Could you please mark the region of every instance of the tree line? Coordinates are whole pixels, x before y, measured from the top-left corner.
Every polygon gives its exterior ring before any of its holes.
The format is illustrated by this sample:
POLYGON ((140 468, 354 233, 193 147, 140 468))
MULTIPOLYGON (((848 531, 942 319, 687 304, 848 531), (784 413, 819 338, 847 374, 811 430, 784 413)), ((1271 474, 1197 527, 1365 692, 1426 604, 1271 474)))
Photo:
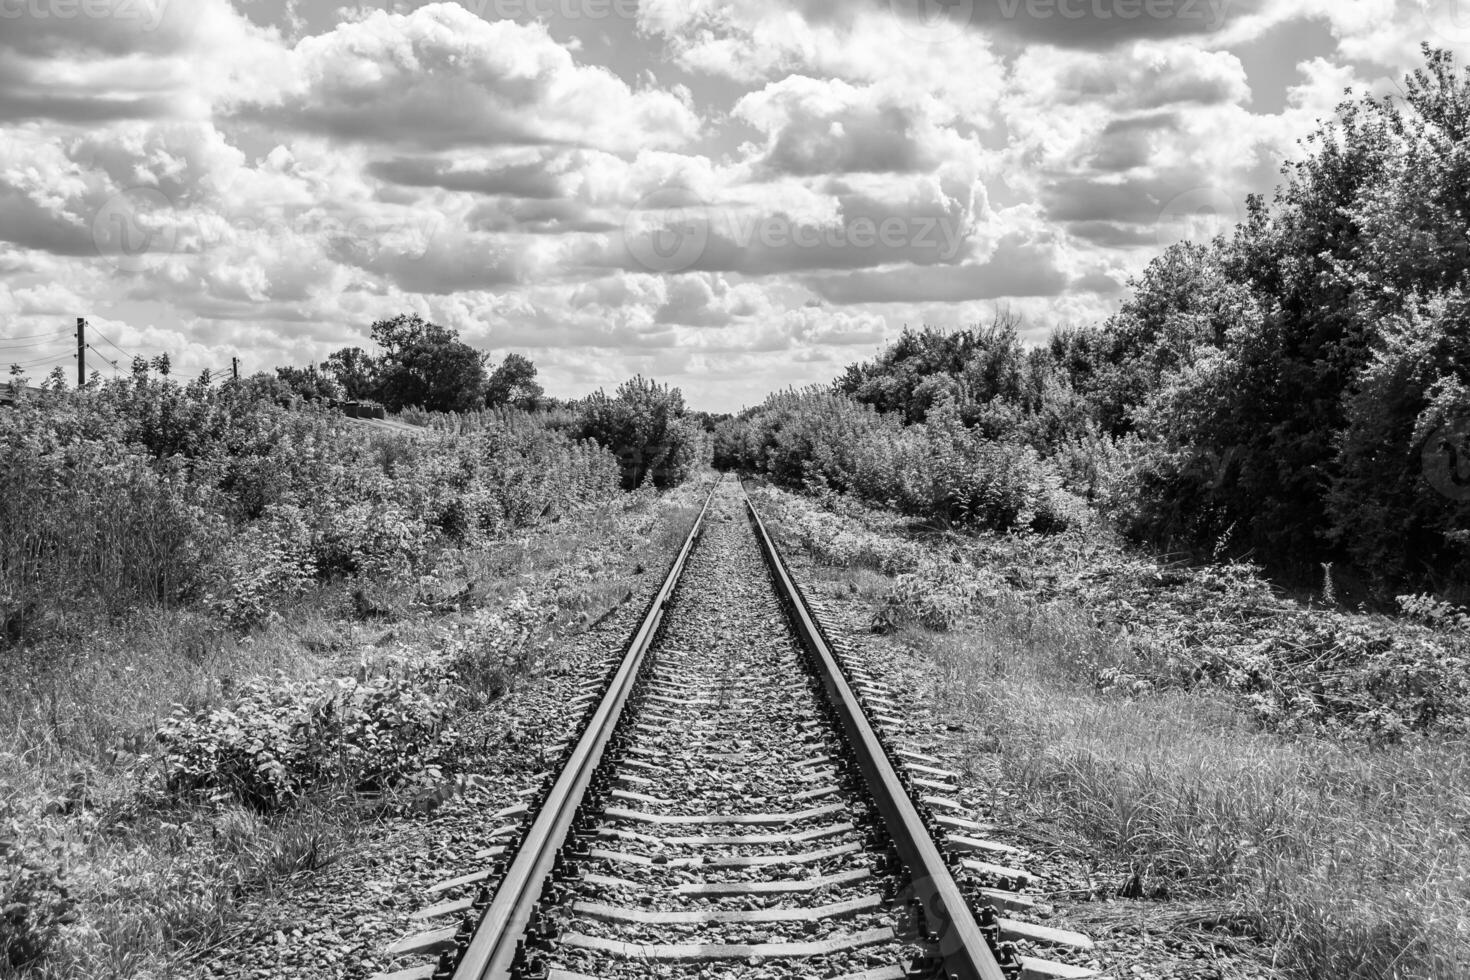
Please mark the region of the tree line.
POLYGON ((1002 526, 1069 527, 1081 502, 1139 542, 1198 555, 1247 556, 1286 576, 1319 576, 1328 562, 1370 598, 1418 588, 1464 596, 1470 579, 1470 188, 1470 73, 1456 67, 1451 53, 1424 46, 1424 65, 1406 77, 1401 96, 1348 98, 1305 140, 1271 201, 1249 197, 1244 221, 1227 237, 1169 248, 1130 283, 1131 294, 1116 314, 1098 326, 1057 328, 1044 346, 1026 347, 1012 318, 956 332, 908 330, 876 359, 852 366, 826 390, 780 395, 719 429, 716 460, 762 469, 790 482, 833 486, 917 513, 1002 526), (905 470, 860 457, 865 441, 891 454, 922 441, 936 458, 906 457, 905 470), (840 433, 847 446, 808 444, 840 433), (948 487, 931 471, 954 466, 948 487))
POLYGON ((282 366, 259 383, 276 387, 284 399, 341 400, 379 405, 391 412, 466 413, 485 408, 509 408, 538 414, 545 425, 572 438, 594 441, 617 456, 623 489, 631 490, 647 484, 662 489, 682 483, 705 453, 706 431, 714 425, 705 414, 689 412, 680 389, 638 376, 619 386, 611 396, 601 389, 582 399, 562 400, 545 395, 532 360, 513 351, 492 369, 489 355, 462 341, 456 331, 411 313, 374 322, 370 331, 377 353, 350 346, 330 354, 320 366, 282 366))

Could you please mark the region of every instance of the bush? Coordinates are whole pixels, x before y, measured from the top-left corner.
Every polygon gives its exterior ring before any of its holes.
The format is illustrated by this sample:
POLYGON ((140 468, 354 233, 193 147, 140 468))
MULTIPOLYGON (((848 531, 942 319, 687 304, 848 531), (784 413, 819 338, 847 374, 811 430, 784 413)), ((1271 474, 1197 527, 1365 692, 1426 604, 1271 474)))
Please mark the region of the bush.
POLYGON ((453 764, 459 737, 447 725, 455 689, 445 674, 426 668, 413 668, 400 675, 359 684, 347 680, 253 682, 228 706, 192 715, 179 708, 159 729, 160 763, 166 788, 175 793, 201 793, 216 801, 234 799, 264 812, 280 809, 310 793, 331 786, 344 786, 360 791, 385 791, 438 783, 453 764))
POLYGON ((873 627, 876 632, 890 632, 904 625, 915 623, 933 631, 947 631, 974 612, 981 597, 988 593, 986 581, 990 576, 971 566, 957 562, 938 562, 926 560, 915 571, 899 575, 875 615, 873 627))
POLYGON ((261 520, 243 529, 224 550, 214 568, 212 586, 203 599, 208 609, 226 623, 238 629, 245 629, 266 621, 281 604, 303 595, 315 578, 316 568, 311 551, 310 534, 300 509, 293 506, 275 504, 261 520))
POLYGON ((808 502, 782 491, 766 488, 757 492, 760 498, 762 511, 771 513, 799 547, 820 561, 842 567, 862 567, 890 575, 914 570, 919 563, 920 549, 915 545, 897 537, 877 534, 867 529, 854 511, 856 506, 834 493, 820 499, 821 504, 830 509, 819 509, 808 502))
POLYGON ((700 430, 686 419, 682 391, 637 376, 620 386, 612 398, 600 390, 587 397, 581 404, 578 415, 578 430, 581 438, 591 439, 612 452, 619 461, 623 489, 634 490, 649 482, 660 489, 676 486, 686 479, 697 461, 702 442, 700 430))
POLYGON ((0 963, 17 970, 28 970, 38 965, 58 938, 62 926, 72 921, 75 903, 61 879, 59 869, 52 863, 39 860, 34 855, 35 843, 25 841, 18 826, 10 821, 0 825, 0 963))
POLYGON ((531 643, 538 633, 546 628, 557 612, 556 604, 534 601, 524 590, 517 590, 501 613, 479 609, 466 625, 466 635, 450 644, 447 670, 465 690, 488 699, 498 698, 507 690, 509 678, 521 672, 532 648, 531 643))
POLYGON ((273 401, 273 384, 249 382, 213 388, 199 382, 186 386, 142 375, 75 393, 48 392, 0 413, 0 644, 37 643, 54 622, 81 614, 114 617, 161 606, 200 605, 237 630, 256 626, 318 581, 343 576, 391 577, 419 570, 437 548, 473 545, 544 517, 605 501, 617 486, 617 463, 607 451, 552 429, 546 417, 507 409, 449 417, 417 438, 367 429, 322 408, 283 408, 273 401))
POLYGON ((208 510, 211 494, 194 483, 183 466, 155 464, 139 446, 125 444, 113 434, 79 435, 74 432, 78 420, 67 404, 53 406, 48 397, 0 413, 0 620, 12 610, 64 604, 95 605, 111 613, 139 605, 177 602, 188 597, 200 582, 205 560, 224 533, 224 522, 208 510))
POLYGON ((739 438, 727 428, 719 436, 722 458, 728 459, 738 444, 746 467, 763 471, 779 484, 820 494, 834 492, 848 494, 865 503, 943 524, 1002 530, 1023 529, 1054 531, 1087 523, 1088 514, 1084 501, 1064 488, 1061 474, 1030 445, 993 439, 964 424, 955 405, 946 402, 926 409, 925 421, 905 426, 896 415, 883 415, 849 397, 813 390, 775 395, 744 421, 745 431, 739 438))

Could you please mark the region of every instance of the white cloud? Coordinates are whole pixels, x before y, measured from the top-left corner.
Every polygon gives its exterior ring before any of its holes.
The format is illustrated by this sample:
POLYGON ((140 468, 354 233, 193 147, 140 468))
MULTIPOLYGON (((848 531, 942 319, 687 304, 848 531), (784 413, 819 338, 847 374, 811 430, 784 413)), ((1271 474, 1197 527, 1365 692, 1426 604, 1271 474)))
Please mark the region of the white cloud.
POLYGON ((328 34, 303 38, 294 49, 287 70, 274 86, 258 85, 252 100, 241 100, 238 111, 274 125, 343 139, 415 148, 562 143, 626 152, 645 147, 671 148, 683 145, 698 134, 700 120, 676 94, 657 90, 635 91, 606 68, 576 64, 569 49, 555 42, 542 25, 483 20, 455 3, 435 3, 402 15, 379 11, 360 21, 344 23, 328 34))

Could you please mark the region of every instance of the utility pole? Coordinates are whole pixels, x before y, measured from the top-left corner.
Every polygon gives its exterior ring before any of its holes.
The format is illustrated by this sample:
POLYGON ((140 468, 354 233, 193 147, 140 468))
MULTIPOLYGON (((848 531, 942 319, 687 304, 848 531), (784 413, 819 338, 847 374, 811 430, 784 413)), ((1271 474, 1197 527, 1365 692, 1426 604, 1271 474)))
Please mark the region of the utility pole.
POLYGON ((231 375, 233 381, 239 381, 239 360, 238 356, 232 356, 231 361, 231 375))
POLYGON ((77 384, 79 389, 86 385, 86 367, 85 362, 86 342, 85 335, 86 319, 79 316, 76 320, 77 348, 77 384))

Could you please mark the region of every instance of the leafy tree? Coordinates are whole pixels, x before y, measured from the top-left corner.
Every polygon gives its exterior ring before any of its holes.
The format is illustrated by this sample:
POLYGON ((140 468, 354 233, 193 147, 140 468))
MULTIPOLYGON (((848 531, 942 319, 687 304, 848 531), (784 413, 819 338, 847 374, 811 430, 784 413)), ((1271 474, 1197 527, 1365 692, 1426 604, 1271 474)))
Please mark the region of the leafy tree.
POLYGON ((487 406, 509 405, 525 410, 533 409, 539 406, 544 396, 544 390, 536 380, 537 371, 533 363, 523 355, 513 352, 507 354, 505 358, 490 376, 486 388, 486 402, 487 406))
POLYGON ((373 339, 384 351, 379 363, 379 382, 377 399, 394 412, 408 406, 418 406, 432 411, 464 412, 482 405, 487 381, 485 366, 487 356, 459 340, 457 331, 424 320, 416 314, 401 314, 393 318, 373 323, 371 330, 373 339))
POLYGON ((275 369, 277 378, 296 394, 304 398, 314 400, 327 400, 341 398, 342 390, 331 375, 319 370, 314 364, 304 368, 289 366, 282 366, 275 369))
POLYGON ((637 376, 621 385, 611 398, 601 389, 583 400, 578 413, 579 437, 594 440, 618 456, 624 489, 635 489, 649 482, 660 489, 678 485, 687 477, 697 459, 700 434, 687 418, 681 390, 637 376))
POLYGON ((381 384, 381 371, 379 361, 360 348, 352 347, 341 349, 329 355, 323 365, 323 371, 331 376, 342 389, 343 397, 351 401, 378 400, 381 384))

